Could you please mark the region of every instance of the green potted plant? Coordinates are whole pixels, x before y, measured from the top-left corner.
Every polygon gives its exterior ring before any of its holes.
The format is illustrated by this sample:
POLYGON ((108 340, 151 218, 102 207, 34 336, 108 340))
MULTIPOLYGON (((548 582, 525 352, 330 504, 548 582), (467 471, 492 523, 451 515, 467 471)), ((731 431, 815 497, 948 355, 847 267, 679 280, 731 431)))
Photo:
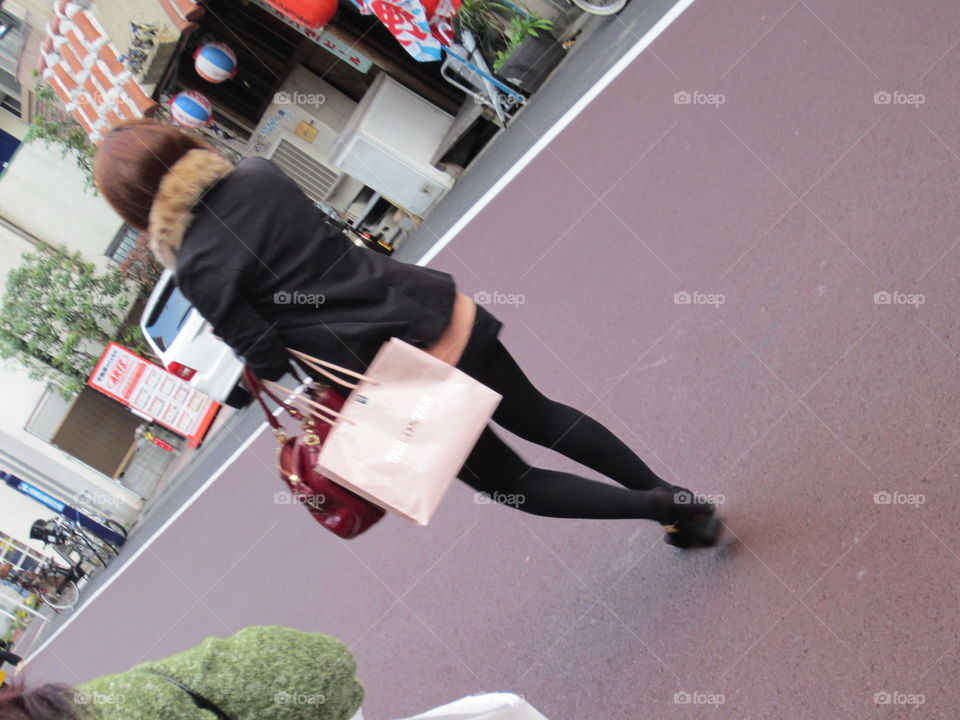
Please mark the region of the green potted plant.
POLYGON ((470 31, 475 37, 482 52, 491 64, 494 72, 521 90, 529 94, 536 91, 556 65, 563 59, 565 52, 562 46, 550 32, 554 26, 551 21, 538 16, 523 5, 512 0, 462 0, 457 16, 459 27, 470 31))
POLYGON ((562 46, 550 31, 553 26, 552 22, 532 14, 513 16, 510 25, 509 40, 506 48, 498 51, 493 67, 494 71, 506 80, 529 94, 535 92, 564 57, 565 52, 562 46))

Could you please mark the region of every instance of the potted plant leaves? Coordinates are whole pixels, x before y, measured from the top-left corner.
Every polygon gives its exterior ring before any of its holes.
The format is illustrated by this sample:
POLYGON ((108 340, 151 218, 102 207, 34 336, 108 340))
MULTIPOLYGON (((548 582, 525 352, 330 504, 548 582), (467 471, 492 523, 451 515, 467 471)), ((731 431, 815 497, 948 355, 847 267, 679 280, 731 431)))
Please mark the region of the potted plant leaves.
POLYGON ((552 22, 536 15, 516 0, 462 0, 455 23, 456 27, 470 31, 476 39, 479 47, 495 73, 527 94, 535 92, 542 84, 546 77, 564 57, 565 52, 561 45, 550 32, 553 26, 552 22))
POLYGON ((528 94, 535 92, 543 83, 546 78, 565 56, 563 47, 550 31, 553 25, 551 21, 529 14, 515 16, 511 19, 508 46, 498 52, 492 69, 503 78, 528 94))

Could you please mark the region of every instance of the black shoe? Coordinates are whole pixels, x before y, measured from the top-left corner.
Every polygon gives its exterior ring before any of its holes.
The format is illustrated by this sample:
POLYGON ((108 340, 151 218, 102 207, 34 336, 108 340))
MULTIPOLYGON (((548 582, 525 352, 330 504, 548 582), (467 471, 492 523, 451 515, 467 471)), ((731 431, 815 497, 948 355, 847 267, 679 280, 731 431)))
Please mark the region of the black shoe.
POLYGON ((711 547, 715 545, 722 531, 722 523, 718 515, 714 512, 702 513, 681 518, 672 524, 663 526, 666 531, 664 539, 667 544, 682 549, 688 549, 698 547, 711 547))

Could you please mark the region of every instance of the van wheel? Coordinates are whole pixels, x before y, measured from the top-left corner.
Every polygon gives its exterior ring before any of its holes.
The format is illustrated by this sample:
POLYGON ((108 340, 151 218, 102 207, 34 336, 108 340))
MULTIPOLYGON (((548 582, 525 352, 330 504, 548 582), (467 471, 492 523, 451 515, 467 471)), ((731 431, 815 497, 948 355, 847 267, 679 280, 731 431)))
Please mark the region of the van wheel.
POLYGON ((224 405, 237 409, 241 409, 245 407, 252 401, 253 397, 251 393, 242 385, 239 382, 230 393, 224 402, 224 405))

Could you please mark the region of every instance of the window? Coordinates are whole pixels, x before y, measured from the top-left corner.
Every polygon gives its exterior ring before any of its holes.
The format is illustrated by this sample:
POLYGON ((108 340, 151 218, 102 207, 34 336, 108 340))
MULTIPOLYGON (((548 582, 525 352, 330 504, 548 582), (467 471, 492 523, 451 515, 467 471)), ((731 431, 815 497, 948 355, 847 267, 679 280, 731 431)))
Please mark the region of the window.
POLYGON ((14 542, 15 544, 11 547, 9 547, 3 557, 3 560, 16 566, 19 565, 24 555, 23 551, 16 547, 19 543, 14 542))
POLYGON ((145 326, 146 330, 162 352, 166 351, 174 340, 193 308, 191 304, 183 295, 172 279, 151 314, 145 326))
POLYGON ((140 232, 128 225, 124 224, 110 245, 105 254, 120 265, 134 248, 140 232))
POLYGON ((12 538, 4 533, 0 531, 0 564, 8 563, 17 570, 30 571, 44 561, 44 557, 24 544, 12 538))
POLYGON ((11 95, 3 95, 2 99, 0 99, 0 108, 14 115, 20 119, 22 110, 20 101, 15 97, 11 95))

